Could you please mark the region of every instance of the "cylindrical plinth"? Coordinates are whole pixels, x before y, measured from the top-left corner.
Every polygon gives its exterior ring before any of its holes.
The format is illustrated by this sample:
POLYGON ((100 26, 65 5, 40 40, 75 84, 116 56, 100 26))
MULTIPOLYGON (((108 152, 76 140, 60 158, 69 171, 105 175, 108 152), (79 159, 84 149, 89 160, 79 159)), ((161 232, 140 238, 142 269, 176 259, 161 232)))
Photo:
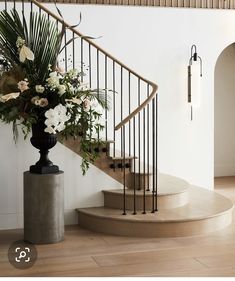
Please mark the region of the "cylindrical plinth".
POLYGON ((36 174, 28 172, 24 172, 24 240, 36 244, 43 244, 56 243, 64 239, 64 173, 60 171, 60 172, 53 174, 36 174))

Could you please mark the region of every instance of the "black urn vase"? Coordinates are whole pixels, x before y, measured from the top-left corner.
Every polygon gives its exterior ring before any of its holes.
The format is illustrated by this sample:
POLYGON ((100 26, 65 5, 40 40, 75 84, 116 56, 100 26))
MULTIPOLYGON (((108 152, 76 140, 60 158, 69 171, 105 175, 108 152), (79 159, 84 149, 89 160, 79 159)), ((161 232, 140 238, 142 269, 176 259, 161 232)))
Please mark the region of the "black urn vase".
POLYGON ((36 148, 39 149, 40 154, 40 158, 38 162, 34 165, 30 166, 30 171, 31 173, 42 174, 50 174, 59 172, 59 167, 53 164, 48 158, 49 150, 55 146, 57 142, 57 138, 56 135, 43 132, 46 127, 44 123, 45 120, 39 120, 37 123, 32 125, 32 136, 30 140, 32 145, 36 148))

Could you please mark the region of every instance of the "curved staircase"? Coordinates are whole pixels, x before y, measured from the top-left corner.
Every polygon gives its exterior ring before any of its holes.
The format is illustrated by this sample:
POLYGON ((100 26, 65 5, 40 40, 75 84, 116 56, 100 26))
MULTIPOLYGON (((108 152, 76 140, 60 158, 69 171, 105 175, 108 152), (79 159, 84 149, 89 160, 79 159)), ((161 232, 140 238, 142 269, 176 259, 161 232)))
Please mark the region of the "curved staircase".
MULTIPOLYGON (((151 213, 152 199, 152 192, 147 193, 146 202, 146 214, 142 214, 142 211, 137 210, 137 214, 133 216, 132 211, 127 211, 126 215, 122 215, 122 190, 109 190, 103 191, 104 195, 104 207, 87 208, 77 209, 78 215, 78 224, 81 226, 93 231, 117 235, 147 237, 171 237, 201 235, 216 231, 222 229, 230 224, 232 220, 233 203, 228 199, 214 192, 198 187, 191 186, 184 181, 173 177, 159 174, 160 181, 158 195, 158 212, 151 213)), ((137 191, 137 209, 143 210, 143 191, 137 191)), ((133 209, 133 190, 128 190, 127 197, 127 209, 133 209)))
MULTIPOLYGON (((99 159, 93 164, 123 185, 121 190, 109 190, 103 191, 104 197, 104 207, 78 209, 78 222, 80 226, 95 231, 118 235, 153 237, 170 237, 203 234, 218 230, 231 224, 233 205, 230 200, 212 191, 192 186, 184 180, 168 175, 158 173, 158 105, 158 86, 153 82, 140 75, 100 47, 92 40, 78 31, 75 27, 70 25, 61 17, 63 13, 57 10, 59 15, 54 14, 42 4, 35 0, 26 1, 22 0, 10 1, 0 1, 4 10, 18 9, 25 17, 24 22, 28 20, 28 14, 37 12, 56 22, 58 30, 64 30, 64 47, 59 56, 60 66, 66 71, 79 65, 79 71, 86 74, 83 82, 93 89, 97 89, 97 96, 102 88, 106 103, 110 102, 110 110, 103 113, 104 121, 104 131, 91 139, 98 140, 99 146, 94 148, 96 152, 101 154, 99 159)), ((62 143, 76 153, 80 155, 80 144, 79 139, 70 138, 62 143)))

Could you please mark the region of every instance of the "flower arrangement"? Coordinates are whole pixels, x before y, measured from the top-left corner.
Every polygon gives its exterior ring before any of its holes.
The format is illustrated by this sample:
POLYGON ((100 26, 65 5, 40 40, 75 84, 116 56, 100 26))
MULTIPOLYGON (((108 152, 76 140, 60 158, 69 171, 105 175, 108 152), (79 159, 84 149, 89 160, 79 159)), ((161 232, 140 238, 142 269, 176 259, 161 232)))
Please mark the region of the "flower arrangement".
POLYGON ((107 107, 107 101, 105 100, 103 92, 99 89, 90 89, 83 81, 84 73, 76 69, 71 69, 67 71, 63 71, 58 65, 58 58, 61 48, 62 41, 65 29, 63 28, 59 33, 58 28, 54 22, 49 20, 45 15, 35 13, 31 13, 29 21, 30 25, 26 26, 25 19, 21 19, 15 9, 10 12, 2 11, 0 14, 0 58, 0 62, 4 60, 5 71, 1 70, 0 89, 0 120, 6 123, 13 123, 13 128, 15 139, 17 136, 17 127, 21 126, 23 132, 26 139, 33 125, 43 119, 45 126, 45 132, 52 134, 59 134, 63 137, 71 136, 80 138, 80 146, 83 159, 81 167, 84 175, 89 167, 89 162, 93 162, 99 156, 91 149, 91 145, 96 145, 101 142, 97 137, 93 137, 94 133, 98 136, 103 127, 100 121, 103 109, 107 107), (39 32, 40 27, 40 36, 38 36, 39 32))

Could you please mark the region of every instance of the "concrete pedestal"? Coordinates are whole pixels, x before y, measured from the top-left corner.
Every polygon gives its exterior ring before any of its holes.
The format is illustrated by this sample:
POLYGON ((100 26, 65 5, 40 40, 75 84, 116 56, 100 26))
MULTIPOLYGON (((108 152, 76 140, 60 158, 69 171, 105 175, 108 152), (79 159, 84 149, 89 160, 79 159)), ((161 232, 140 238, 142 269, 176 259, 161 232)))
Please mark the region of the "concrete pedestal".
POLYGON ((35 174, 28 172, 24 172, 24 240, 36 244, 43 244, 56 243, 64 239, 64 173, 60 171, 60 172, 53 174, 35 174))

